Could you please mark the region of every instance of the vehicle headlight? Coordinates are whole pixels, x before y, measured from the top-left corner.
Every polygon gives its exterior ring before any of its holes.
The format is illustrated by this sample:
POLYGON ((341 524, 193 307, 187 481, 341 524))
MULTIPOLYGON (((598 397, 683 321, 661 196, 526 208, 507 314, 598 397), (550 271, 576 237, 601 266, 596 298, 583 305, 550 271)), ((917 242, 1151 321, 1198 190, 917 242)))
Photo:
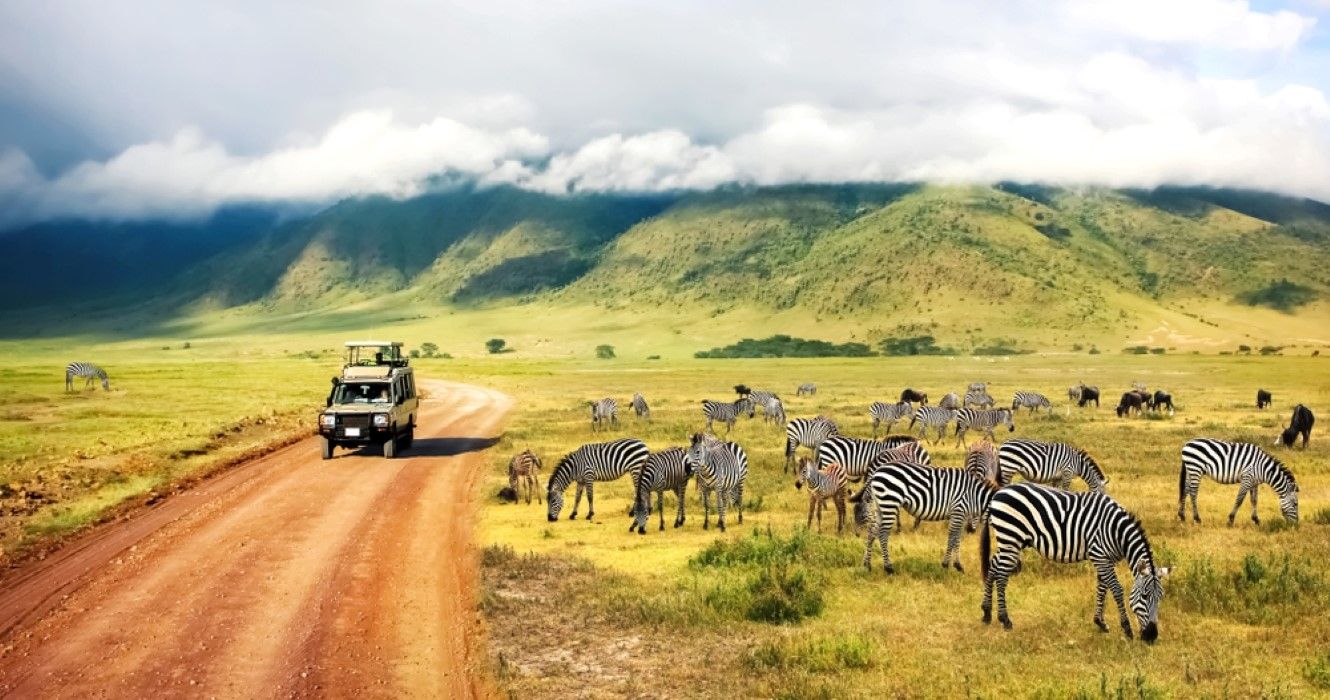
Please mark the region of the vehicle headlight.
POLYGON ((335 424, 335 416, 331 414, 321 414, 320 419, 320 426, 327 428, 332 428, 335 424))
POLYGON ((389 423, 389 416, 386 414, 374 414, 373 419, 373 423, 375 427, 387 427, 389 423))

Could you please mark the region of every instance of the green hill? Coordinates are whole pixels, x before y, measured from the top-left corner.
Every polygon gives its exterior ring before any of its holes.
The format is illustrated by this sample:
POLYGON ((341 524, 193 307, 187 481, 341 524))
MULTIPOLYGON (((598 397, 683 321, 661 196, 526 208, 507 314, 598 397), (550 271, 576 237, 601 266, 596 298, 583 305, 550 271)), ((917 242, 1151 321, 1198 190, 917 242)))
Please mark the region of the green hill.
MULTIPOLYGON (((408 322, 455 316, 487 320, 488 332, 504 332, 504 319, 578 319, 582 325, 638 334, 630 343, 656 337, 703 347, 777 333, 830 340, 876 343, 885 338, 927 334, 962 351, 1003 339, 1037 349, 1100 341, 1109 349, 1135 343, 1187 349, 1224 348, 1238 338, 1292 344, 1327 344, 1319 334, 1330 290, 1330 205, 1267 194, 1199 188, 1163 188, 1151 191, 1074 190, 1005 183, 996 186, 804 185, 654 196, 551 196, 505 188, 443 192, 402 201, 379 198, 348 200, 306 218, 279 224, 265 221, 193 249, 167 246, 162 265, 174 274, 102 276, 63 275, 60 302, 85 332, 92 329, 123 335, 180 329, 201 333, 310 328, 330 330, 390 312, 408 322), (97 305, 97 314, 79 313, 71 298, 97 305)), ((5 318, 9 337, 73 332, 50 314, 51 295, 23 295, 21 285, 5 318)), ((34 279, 57 262, 34 253, 50 229, 24 232, 18 254, 5 262, 34 279)), ((119 225, 103 241, 120 241, 136 265, 154 261, 147 228, 119 225)), ((574 335, 587 329, 551 329, 574 335)))

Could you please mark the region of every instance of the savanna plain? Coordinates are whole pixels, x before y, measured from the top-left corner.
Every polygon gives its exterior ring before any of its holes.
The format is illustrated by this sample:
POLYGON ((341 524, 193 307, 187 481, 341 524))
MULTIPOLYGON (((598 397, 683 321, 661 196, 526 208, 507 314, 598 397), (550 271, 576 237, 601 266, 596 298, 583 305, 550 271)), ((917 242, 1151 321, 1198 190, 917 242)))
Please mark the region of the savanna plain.
MULTIPOLYGON (((1330 481, 1326 444, 1317 431, 1307 451, 1269 447, 1295 403, 1327 406, 1330 380, 1322 358, 1062 353, 996 358, 955 357, 788 360, 539 360, 516 355, 415 361, 421 376, 486 385, 516 398, 505 436, 491 451, 478 530, 483 588, 480 598, 496 681, 512 697, 1247 697, 1313 697, 1330 693, 1330 481), (559 457, 583 443, 632 436, 657 449, 683 444, 703 426, 700 399, 732 399, 735 383, 777 391, 791 417, 825 414, 838 420, 845 435, 870 435, 869 402, 895 399, 907 385, 937 396, 983 380, 1002 406, 1018 388, 1047 394, 1054 412, 1017 415, 1015 432, 998 434, 1069 442, 1089 450, 1110 477, 1107 492, 1142 519, 1159 564, 1174 567, 1160 613, 1160 641, 1151 646, 1093 626, 1094 576, 1090 564, 1053 565, 1031 551, 1008 591, 1014 630, 981 624, 977 535, 961 540, 962 573, 939 568, 947 526, 935 522, 891 537, 895 576, 862 567, 863 533, 837 533, 834 508, 808 531, 806 496, 783 469, 784 427, 742 418, 727 437, 743 445, 751 458, 742 525, 731 510, 726 533, 702 528, 702 509, 692 485, 686 495, 687 521, 675 530, 673 496, 666 495, 664 531, 655 512, 645 535, 628 532, 631 480, 597 484, 594 519, 569 520, 573 490, 559 522, 548 522, 544 505, 500 501, 509 456, 528 447, 545 460, 538 496, 559 457), (1261 525, 1252 525, 1245 504, 1232 529, 1225 524, 1237 487, 1201 483, 1201 525, 1177 522, 1179 452, 1184 441, 1201 435, 1264 444, 1295 473, 1301 488, 1301 523, 1284 524, 1273 492, 1260 491, 1261 525), (1177 413, 1117 419, 1111 407, 1134 380, 1173 393, 1177 413), (620 425, 593 435, 586 401, 608 396, 620 401, 620 425), (1106 404, 1097 409, 1068 407, 1065 388, 1080 381, 1102 387, 1106 404), (650 423, 634 417, 627 404, 634 391, 643 393, 653 408, 650 423), (1253 406, 1257 387, 1273 391, 1276 405, 1261 412, 1253 406), (802 382, 817 382, 817 395, 794 396, 802 382)), ((35 343, 11 343, 12 362, 0 369, 0 499, 6 562, 22 561, 65 536, 244 457, 309 434, 338 356, 291 343, 102 346, 96 354, 112 371, 112 390, 62 392, 60 362, 35 343)), ((965 454, 950 435, 930 450, 937 465, 958 465, 965 454)))

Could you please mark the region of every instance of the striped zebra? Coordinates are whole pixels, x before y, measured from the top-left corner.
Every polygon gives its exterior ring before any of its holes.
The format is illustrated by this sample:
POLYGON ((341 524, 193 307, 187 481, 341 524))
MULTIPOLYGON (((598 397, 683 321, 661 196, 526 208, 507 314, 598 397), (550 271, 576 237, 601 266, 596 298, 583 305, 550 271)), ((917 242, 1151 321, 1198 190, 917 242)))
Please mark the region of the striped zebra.
POLYGON ((748 469, 748 459, 745 451, 736 443, 722 441, 708 434, 699 433, 693 435, 690 447, 685 456, 687 463, 698 477, 698 485, 702 497, 704 512, 704 530, 709 529, 710 495, 713 491, 716 495, 719 530, 726 531, 725 517, 729 504, 733 503, 738 509, 738 524, 743 524, 743 491, 748 469))
POLYGON ((967 392, 986 392, 988 386, 987 382, 974 382, 967 386, 967 392))
POLYGON ((972 529, 971 524, 985 512, 996 485, 966 469, 940 468, 906 462, 890 462, 881 466, 869 479, 863 493, 869 524, 863 561, 865 568, 870 570, 874 541, 880 544, 886 574, 894 574, 889 547, 889 535, 898 524, 901 508, 916 517, 916 528, 921 521, 949 520, 947 545, 941 564, 943 569, 953 566, 958 571, 963 571, 958 552, 962 529, 972 529))
POLYGON ((1067 391, 1067 395, 1069 403, 1079 403, 1082 394, 1082 390, 1086 386, 1082 383, 1080 384, 1068 387, 1067 391))
POLYGON ((103 369, 94 364, 82 362, 72 362, 67 365, 65 372, 65 385, 66 391, 73 391, 73 379, 76 377, 85 379, 85 389, 90 388, 94 381, 100 380, 104 390, 109 391, 109 382, 107 374, 103 369))
POLYGON ((1006 425, 1010 433, 1015 431, 1012 410, 1004 408, 998 409, 979 409, 965 408, 956 412, 955 417, 956 426, 955 431, 957 444, 964 446, 964 436, 971 429, 983 430, 989 440, 995 440, 994 429, 999 425, 1006 425))
POLYGON ((711 432, 713 428, 713 422, 719 421, 727 425, 727 434, 742 413, 747 413, 749 418, 755 417, 754 402, 747 397, 742 397, 734 402, 727 402, 708 400, 702 400, 703 413, 706 420, 706 431, 711 432))
POLYGON ((782 401, 778 396, 772 395, 762 403, 754 405, 762 408, 763 412, 763 423, 770 422, 783 425, 786 421, 786 417, 782 401))
POLYGON ((1250 494, 1253 523, 1260 524, 1257 512, 1257 492, 1260 484, 1266 483, 1279 495, 1281 513, 1289 523, 1298 522, 1298 486, 1292 473, 1279 461, 1257 446, 1249 443, 1230 442, 1206 438, 1198 438, 1186 442, 1182 449, 1182 463, 1179 479, 1179 521, 1185 521, 1185 499, 1190 496, 1194 522, 1200 522, 1196 501, 1201 477, 1206 476, 1221 484, 1240 484, 1237 499, 1228 518, 1229 526, 1233 525, 1237 513, 1245 497, 1250 494))
POLYGON ((837 435, 828 438, 817 449, 817 467, 822 470, 832 463, 840 464, 845 470, 849 479, 856 482, 866 478, 874 461, 887 452, 912 444, 916 446, 907 452, 897 453, 903 456, 914 455, 925 461, 929 456, 912 436, 889 436, 880 441, 863 439, 837 435))
POLYGON ((807 483, 809 498, 808 529, 811 529, 815 511, 820 534, 822 514, 826 500, 833 500, 838 513, 837 534, 843 533, 846 510, 846 495, 848 478, 844 469, 837 463, 828 464, 824 469, 818 469, 813 460, 801 458, 795 488, 800 489, 807 483))
POLYGON ((757 389, 748 389, 741 394, 741 398, 748 398, 752 403, 754 408, 761 408, 766 413, 768 407, 774 399, 778 402, 779 398, 775 392, 757 389))
POLYGON ((914 414, 907 429, 912 429, 917 422, 920 426, 920 438, 927 438, 929 428, 937 430, 937 438, 934 443, 941 440, 944 434, 947 424, 955 417, 956 411, 937 407, 921 406, 914 414))
POLYGON ((610 398, 605 398, 598 401, 588 401, 591 411, 591 423, 593 432, 602 427, 609 429, 612 425, 617 426, 618 422, 617 413, 617 400, 610 398))
POLYGON ((998 485, 1010 485, 1013 475, 1018 473, 1028 481, 1054 485, 1065 490, 1069 489, 1073 477, 1079 476, 1087 485, 1090 490, 1102 493, 1109 480, 1095 460, 1082 449, 1063 443, 1044 442, 1027 439, 1014 439, 1002 444, 998 449, 999 474, 998 485))
POLYGON ((1046 409, 1050 415, 1053 409, 1050 400, 1042 394, 1036 392, 1022 391, 1018 391, 1014 393, 1011 410, 1016 412, 1020 407, 1028 408, 1032 414, 1041 408, 1046 409))
POLYGON ((943 396, 943 398, 938 402, 938 407, 946 409, 958 410, 964 407, 959 395, 954 392, 950 392, 943 396))
POLYGON ((635 393, 631 400, 631 405, 634 412, 637 417, 650 421, 651 417, 650 409, 645 399, 641 393, 635 393))
POLYGON ((642 441, 630 437, 609 442, 585 444, 563 457, 554 469, 547 484, 548 521, 553 522, 557 520, 563 505, 564 493, 570 484, 577 482, 577 488, 574 507, 568 519, 576 518, 584 490, 588 504, 587 520, 591 520, 594 514, 593 492, 595 482, 616 480, 625 474, 638 472, 649 457, 649 451, 642 441))
POLYGON ((889 433, 896 422, 901 420, 910 415, 913 409, 912 404, 904 401, 892 404, 881 402, 873 402, 869 408, 869 414, 873 421, 873 437, 876 438, 881 424, 886 423, 885 433, 889 433))
POLYGON ((1002 488, 993 495, 988 510, 988 522, 980 535, 981 561, 984 576, 983 623, 991 623, 993 589, 997 589, 998 619, 1007 630, 1013 626, 1006 605, 1006 590, 1009 578, 1020 570, 1022 551, 1031 546, 1048 559, 1066 563, 1090 560, 1096 568, 1097 580, 1094 622, 1101 631, 1109 630, 1103 619, 1105 591, 1111 591, 1118 606, 1121 627, 1129 639, 1132 635, 1122 588, 1114 571, 1117 562, 1126 559, 1134 579, 1129 601, 1132 612, 1136 615, 1142 641, 1153 643, 1157 637, 1158 605, 1163 596, 1161 580, 1168 575, 1168 568, 1156 568, 1153 554, 1140 521, 1106 494, 1089 492, 1069 492, 1033 483, 1019 483, 1002 488), (991 552, 990 529, 997 539, 997 553, 991 552))
POLYGON ((821 444, 828 438, 839 434, 838 425, 832 419, 822 416, 818 416, 814 418, 797 418, 789 421, 786 426, 785 466, 783 471, 788 472, 793 461, 797 449, 800 445, 807 446, 816 454, 821 444))
POLYGON ((796 396, 813 395, 817 394, 817 387, 815 383, 805 383, 798 386, 796 396))
POLYGON ((996 405, 995 400, 983 389, 968 389, 963 401, 963 407, 991 408, 996 405))
POLYGON ((660 530, 664 530, 664 509, 663 496, 665 491, 673 491, 677 501, 677 513, 674 527, 681 527, 685 520, 685 490, 693 472, 685 459, 685 452, 682 448, 672 447, 662 451, 651 453, 637 478, 633 507, 629 514, 635 518, 629 530, 644 535, 651 510, 651 495, 656 494, 656 506, 660 519, 660 530))
POLYGON ((525 502, 530 505, 533 492, 536 494, 537 502, 541 502, 537 490, 538 480, 537 476, 542 466, 541 461, 529 448, 510 459, 508 466, 508 472, 509 486, 515 499, 520 494, 519 485, 525 489, 525 502))

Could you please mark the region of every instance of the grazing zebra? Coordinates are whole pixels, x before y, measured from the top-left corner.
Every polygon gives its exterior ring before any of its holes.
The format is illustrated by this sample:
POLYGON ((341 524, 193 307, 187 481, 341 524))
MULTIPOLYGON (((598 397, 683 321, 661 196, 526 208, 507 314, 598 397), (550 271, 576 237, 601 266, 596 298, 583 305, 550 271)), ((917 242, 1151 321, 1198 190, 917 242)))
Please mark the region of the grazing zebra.
POLYGON ((508 466, 509 487, 516 499, 519 493, 519 479, 525 490, 525 502, 530 505, 533 492, 536 493, 537 503, 541 502, 537 491, 538 481, 537 475, 542 466, 541 461, 529 448, 510 459, 508 466))
POLYGON ((738 417, 743 413, 747 413, 749 418, 755 417, 755 410, 753 401, 747 397, 742 397, 733 403, 709 400, 702 400, 703 414, 707 421, 706 429, 709 433, 713 428, 713 422, 718 421, 725 423, 727 427, 727 433, 731 430, 738 417))
POLYGON ((651 494, 656 494, 656 506, 660 519, 660 530, 664 530, 664 510, 663 495, 665 491, 673 491, 677 501, 677 513, 674 527, 681 527, 685 520, 685 493, 688 481, 693 473, 685 458, 685 452, 682 448, 672 447, 662 451, 651 453, 637 478, 633 507, 630 513, 634 519, 629 530, 644 535, 651 510, 651 494))
POLYGON ((594 482, 616 480, 625 474, 638 472, 649 457, 649 451, 642 441, 630 437, 609 442, 585 444, 562 458, 554 469, 547 484, 548 521, 553 522, 557 520, 563 505, 564 493, 570 484, 577 482, 577 488, 574 507, 568 519, 576 518, 584 490, 587 496, 588 508, 587 520, 591 520, 594 514, 594 482))
POLYGON ((815 395, 817 391, 817 386, 813 383, 804 383, 798 387, 796 395, 798 396, 811 395, 815 395))
POLYGON ((943 396, 943 398, 938 402, 938 407, 946 409, 958 410, 964 407, 963 406, 960 396, 954 392, 950 392, 943 396))
POLYGON ((927 438, 928 429, 932 428, 937 431, 937 439, 932 442, 940 441, 945 431, 947 424, 955 417, 956 411, 937 407, 921 406, 914 414, 907 429, 912 429, 917 421, 920 426, 920 438, 927 438))
POLYGON ((816 454, 821 444, 828 438, 839 434, 838 426, 834 421, 823 416, 819 416, 810 419, 798 418, 789 421, 786 427, 785 472, 788 472, 798 446, 803 445, 808 447, 816 454))
POLYGON ((782 400, 778 397, 774 395, 760 406, 763 408, 763 423, 769 422, 777 424, 784 424, 786 421, 786 416, 782 400))
POLYGON ((631 405, 637 417, 650 421, 651 417, 650 413, 650 409, 645 399, 641 393, 635 393, 631 400, 631 405))
POLYGON ((1019 483, 1002 488, 993 495, 988 508, 988 522, 980 536, 981 562, 984 576, 983 623, 991 623, 993 588, 997 589, 998 619, 1007 630, 1012 627, 1006 604, 1006 590, 1009 578, 1020 570, 1022 550, 1030 546, 1050 560, 1067 563, 1090 560, 1096 568, 1097 580, 1094 623, 1103 633, 1109 630, 1103 619, 1106 591, 1111 591, 1119 609, 1121 627, 1128 638, 1133 638, 1122 590, 1114 569, 1117 562, 1126 559, 1134 578, 1129 600, 1144 642, 1153 643, 1158 635, 1158 605, 1163 596, 1161 580, 1169 574, 1169 568, 1156 568, 1152 551, 1139 519, 1103 493, 1073 493, 1031 483, 1019 483), (989 529, 997 538, 997 551, 993 554, 989 529))
POLYGON ((1042 442, 1028 439, 1014 439, 1001 445, 998 450, 999 471, 998 485, 1009 485, 1013 476, 1018 473, 1028 481, 1055 485, 1065 490, 1069 489, 1073 477, 1078 476, 1085 482, 1091 491, 1102 492, 1109 480, 1095 460, 1082 449, 1063 443, 1042 442))
POLYGON ((1046 409, 1050 415, 1053 411, 1050 400, 1042 394, 1036 392, 1022 391, 1016 391, 1013 397, 1011 409, 1015 411, 1022 407, 1028 408, 1031 414, 1042 408, 1046 409))
POLYGON ((748 468, 748 458, 742 447, 735 443, 722 441, 710 435, 699 433, 693 435, 690 447, 685 456, 686 462, 698 477, 698 485, 702 497, 704 512, 704 530, 709 529, 710 495, 714 491, 716 495, 719 530, 726 531, 725 517, 728 505, 734 503, 738 511, 738 523, 743 525, 743 490, 748 468))
POLYGON ((1067 395, 1069 403, 1079 403, 1084 385, 1079 383, 1078 385, 1072 386, 1067 389, 1067 395))
POLYGON ((836 463, 829 464, 823 469, 818 469, 812 460, 802 457, 795 486, 798 490, 806 483, 808 487, 809 501, 808 528, 811 529, 815 510, 819 528, 817 532, 821 533, 821 518, 826 500, 833 500, 838 513, 837 534, 843 533, 846 508, 846 494, 848 478, 844 468, 836 463))
POLYGON ((889 547, 889 533, 898 525, 899 511, 903 508, 916 517, 916 528, 920 521, 949 520, 948 543, 941 563, 943 570, 952 565, 958 571, 963 571, 957 552, 962 531, 984 513, 997 486, 967 469, 939 468, 906 462, 890 462, 881 466, 869 479, 861 495, 868 494, 870 500, 866 505, 869 524, 863 561, 865 568, 871 571, 871 558, 875 540, 881 545, 885 573, 894 574, 889 547))
POLYGON ((1179 520, 1185 522, 1185 500, 1190 495, 1194 522, 1200 523, 1196 502, 1201 476, 1207 476, 1221 484, 1240 484, 1237 499, 1228 518, 1229 526, 1233 525, 1237 513, 1245 497, 1250 493, 1253 523, 1259 524, 1256 498, 1259 485, 1266 482, 1279 496, 1281 513, 1289 523, 1298 522, 1298 486, 1293 475, 1284 465, 1257 446, 1249 443, 1230 442, 1207 438, 1196 438, 1185 443, 1182 449, 1182 465, 1179 478, 1179 520))
POLYGON ((985 389, 969 389, 966 394, 962 403, 964 407, 991 408, 996 405, 995 400, 989 395, 985 389))
POLYGON ((909 402, 902 402, 892 404, 877 402, 872 403, 869 408, 869 413, 873 421, 873 438, 877 437, 879 427, 884 421, 887 425, 885 432, 889 433, 896 422, 910 415, 913 407, 909 402))
POLYGON ((771 391, 756 389, 749 389, 743 385, 738 385, 734 388, 741 398, 748 398, 752 403, 755 408, 761 408, 765 411, 767 407, 773 399, 778 400, 778 395, 771 391), (740 389, 744 389, 741 393, 740 389))
POLYGON ((66 391, 73 391, 73 379, 77 377, 85 379, 85 389, 91 387, 94 381, 100 380, 104 390, 109 391, 109 380, 106 372, 95 364, 82 362, 72 362, 67 365, 65 372, 65 383, 66 391))
POLYGON ((821 469, 833 463, 839 464, 844 468, 849 479, 856 482, 865 478, 869 473, 874 461, 884 454, 911 444, 917 446, 900 453, 901 457, 916 456, 924 461, 928 459, 927 452, 918 447, 917 440, 911 436, 888 436, 880 441, 838 435, 827 438, 817 449, 817 466, 821 469))
POLYGON ((1012 410, 1004 408, 998 409, 980 409, 964 408, 955 413, 957 443, 964 446, 964 435, 971 429, 983 430, 989 440, 994 440, 994 428, 999 425, 1006 425, 1011 433, 1015 430, 1012 410))
POLYGON ((591 411, 592 430, 594 432, 603 425, 607 430, 613 423, 616 427, 618 423, 617 412, 617 400, 610 398, 605 398, 598 401, 588 401, 591 411))

